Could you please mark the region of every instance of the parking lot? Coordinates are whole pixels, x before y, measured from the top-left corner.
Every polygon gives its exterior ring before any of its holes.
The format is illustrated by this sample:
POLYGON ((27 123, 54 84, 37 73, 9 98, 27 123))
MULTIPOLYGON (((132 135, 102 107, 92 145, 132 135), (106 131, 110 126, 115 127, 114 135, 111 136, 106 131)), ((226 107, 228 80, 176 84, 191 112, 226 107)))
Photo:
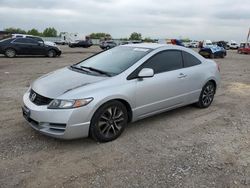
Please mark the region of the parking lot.
POLYGON ((238 55, 236 51, 230 50, 224 59, 215 59, 220 66, 222 79, 221 85, 217 92, 212 106, 206 109, 199 109, 193 106, 184 107, 130 124, 119 138, 112 142, 101 144, 89 139, 81 139, 69 141, 63 141, 44 136, 32 129, 23 118, 21 112, 22 96, 32 81, 42 75, 54 70, 77 62, 99 51, 99 47, 94 46, 88 49, 76 48, 71 49, 66 46, 61 46, 63 53, 60 58, 28 57, 19 57, 10 59, 0 55, 0 187, 195 187, 199 188, 206 187, 250 187, 250 55, 238 55))

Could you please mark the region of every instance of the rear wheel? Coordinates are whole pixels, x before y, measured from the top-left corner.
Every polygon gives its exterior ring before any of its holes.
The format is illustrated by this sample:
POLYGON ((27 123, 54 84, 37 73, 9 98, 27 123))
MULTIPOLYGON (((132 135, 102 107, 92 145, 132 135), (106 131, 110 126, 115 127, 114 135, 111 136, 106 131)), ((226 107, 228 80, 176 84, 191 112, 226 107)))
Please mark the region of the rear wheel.
POLYGON ((14 49, 10 48, 8 48, 5 52, 5 56, 11 58, 15 57, 16 55, 16 51, 14 49))
POLYGON ((205 86, 203 88, 200 95, 199 100, 196 104, 199 108, 206 108, 210 106, 213 101, 216 89, 215 84, 213 82, 209 81, 210 82, 207 82, 205 86))
POLYGON ((47 54, 47 56, 51 58, 51 57, 55 57, 56 56, 56 52, 53 50, 49 50, 47 54))
POLYGON ((101 106, 95 113, 91 121, 90 130, 90 135, 96 140, 100 142, 106 142, 111 141, 119 137, 124 130, 125 126, 127 125, 128 117, 126 108, 121 102, 117 101, 111 101, 101 106))

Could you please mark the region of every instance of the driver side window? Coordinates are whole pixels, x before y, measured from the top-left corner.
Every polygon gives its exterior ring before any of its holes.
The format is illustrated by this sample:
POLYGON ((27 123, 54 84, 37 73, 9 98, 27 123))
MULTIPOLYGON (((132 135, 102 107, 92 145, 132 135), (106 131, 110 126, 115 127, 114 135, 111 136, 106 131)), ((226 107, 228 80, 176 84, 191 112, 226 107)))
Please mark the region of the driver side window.
POLYGON ((175 50, 168 50, 159 53, 150 58, 142 67, 143 68, 149 68, 153 69, 155 74, 161 73, 164 72, 171 71, 183 68, 183 63, 181 51, 175 50))

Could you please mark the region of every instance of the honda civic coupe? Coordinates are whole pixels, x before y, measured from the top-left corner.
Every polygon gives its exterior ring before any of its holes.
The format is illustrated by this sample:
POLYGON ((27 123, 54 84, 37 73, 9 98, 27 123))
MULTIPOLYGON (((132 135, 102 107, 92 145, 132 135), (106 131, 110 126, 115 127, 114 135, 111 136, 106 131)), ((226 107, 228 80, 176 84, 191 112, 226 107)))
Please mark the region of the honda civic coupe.
POLYGON ((60 56, 61 54, 61 50, 56 46, 45 43, 34 38, 27 38, 29 37, 23 38, 18 38, 20 37, 16 38, 6 39, 0 41, 0 54, 3 54, 7 57, 12 58, 16 56, 17 55, 38 55, 52 57, 60 56))
POLYGON ((195 104, 201 108, 206 108, 210 106, 220 82, 219 66, 212 60, 207 60, 192 50, 181 46, 161 44, 141 44, 130 44, 113 48, 95 55, 73 65, 55 71, 41 77, 34 81, 23 97, 23 102, 22 111, 25 118, 33 128, 42 133, 54 137, 64 139, 71 139, 91 136, 91 137, 100 142, 105 142, 113 140, 120 136, 129 122, 133 122, 153 115, 179 107, 191 104, 195 104))

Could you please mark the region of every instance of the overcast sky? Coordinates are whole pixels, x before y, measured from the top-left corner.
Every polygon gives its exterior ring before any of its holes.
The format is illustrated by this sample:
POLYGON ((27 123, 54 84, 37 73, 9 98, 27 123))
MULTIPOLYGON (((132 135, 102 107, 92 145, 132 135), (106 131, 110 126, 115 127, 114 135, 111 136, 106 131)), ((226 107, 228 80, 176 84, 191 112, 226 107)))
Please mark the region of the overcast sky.
POLYGON ((114 38, 127 37, 134 31, 142 33, 143 37, 160 38, 187 38, 202 40, 202 39, 221 40, 235 40, 239 42, 246 39, 248 30, 250 26, 250 0, 38 0, 0 0, 0 30, 9 27, 18 27, 27 30, 32 28, 36 28, 41 31, 47 27, 54 27, 59 31, 75 32, 87 34, 94 32, 106 32, 111 34, 114 38))

